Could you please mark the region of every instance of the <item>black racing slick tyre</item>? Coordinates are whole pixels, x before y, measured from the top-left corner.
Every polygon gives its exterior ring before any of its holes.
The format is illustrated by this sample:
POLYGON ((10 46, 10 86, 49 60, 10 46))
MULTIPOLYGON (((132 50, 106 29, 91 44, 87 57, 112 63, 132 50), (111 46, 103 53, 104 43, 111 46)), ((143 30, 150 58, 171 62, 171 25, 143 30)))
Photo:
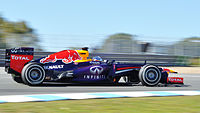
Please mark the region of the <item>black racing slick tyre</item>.
POLYGON ((146 65, 142 67, 139 72, 139 80, 141 81, 142 85, 149 86, 155 86, 160 82, 161 78, 161 73, 158 67, 153 65, 146 65))
POLYGON ((23 69, 22 70, 22 79, 25 84, 33 86, 35 85, 39 85, 42 84, 45 78, 45 71, 42 66, 36 63, 30 63, 26 65, 25 65, 23 69))

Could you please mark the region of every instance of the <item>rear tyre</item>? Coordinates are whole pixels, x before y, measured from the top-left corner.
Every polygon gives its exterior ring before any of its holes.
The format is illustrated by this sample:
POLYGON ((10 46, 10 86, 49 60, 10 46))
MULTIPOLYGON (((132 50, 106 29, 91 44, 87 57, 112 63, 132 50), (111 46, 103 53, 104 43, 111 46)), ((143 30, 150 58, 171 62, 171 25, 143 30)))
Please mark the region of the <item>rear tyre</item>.
POLYGON ((38 85, 42 84, 45 78, 45 69, 44 71, 43 67, 36 63, 30 63, 26 65, 25 65, 23 69, 22 70, 22 79, 25 84, 30 85, 38 85))
POLYGON ((146 65, 142 67, 139 72, 139 80, 141 81, 142 85, 149 86, 155 86, 160 82, 161 78, 161 73, 158 67, 153 65, 146 65))

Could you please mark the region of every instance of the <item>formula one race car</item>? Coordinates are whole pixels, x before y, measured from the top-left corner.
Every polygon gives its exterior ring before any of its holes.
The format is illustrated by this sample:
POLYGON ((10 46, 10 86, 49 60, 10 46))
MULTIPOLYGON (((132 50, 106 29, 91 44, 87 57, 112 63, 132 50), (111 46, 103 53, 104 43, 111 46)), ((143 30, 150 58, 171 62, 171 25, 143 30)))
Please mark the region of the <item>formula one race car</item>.
POLYGON ((44 82, 55 82, 78 83, 111 83, 115 84, 119 82, 120 79, 124 79, 125 83, 131 83, 136 84, 141 83, 146 86, 155 86, 160 83, 167 84, 183 84, 183 77, 168 77, 169 73, 177 73, 169 69, 164 69, 157 66, 150 64, 146 64, 146 62, 141 64, 135 63, 122 63, 113 61, 103 60, 98 56, 92 59, 88 59, 89 55, 88 48, 82 48, 82 50, 65 50, 43 57, 33 61, 34 48, 25 48, 21 47, 21 48, 6 49, 6 55, 5 68, 6 72, 11 74, 14 80, 19 83, 23 83, 29 85, 38 85, 44 82))

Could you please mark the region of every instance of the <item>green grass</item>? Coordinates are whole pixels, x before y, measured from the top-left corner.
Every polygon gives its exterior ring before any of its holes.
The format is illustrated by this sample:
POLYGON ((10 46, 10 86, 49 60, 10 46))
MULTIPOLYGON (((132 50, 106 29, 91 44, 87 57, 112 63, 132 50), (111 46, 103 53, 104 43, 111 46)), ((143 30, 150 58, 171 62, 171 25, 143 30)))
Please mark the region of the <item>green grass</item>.
POLYGON ((18 103, 8 103, 0 104, 0 113, 200 113, 200 96, 179 96, 177 97, 155 97, 133 98, 126 98, 104 99, 100 99, 78 100, 68 100, 62 101, 44 102, 40 102, 18 103))

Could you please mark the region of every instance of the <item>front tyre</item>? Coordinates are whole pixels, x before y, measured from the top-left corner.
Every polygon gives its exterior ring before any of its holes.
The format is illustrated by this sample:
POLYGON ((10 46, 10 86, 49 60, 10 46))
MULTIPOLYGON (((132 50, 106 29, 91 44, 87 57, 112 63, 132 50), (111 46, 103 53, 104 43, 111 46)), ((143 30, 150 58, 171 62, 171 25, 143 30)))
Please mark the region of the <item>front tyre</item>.
POLYGON ((142 67, 139 72, 139 80, 141 81, 142 85, 149 86, 155 86, 160 82, 161 78, 161 73, 157 66, 151 65, 146 65, 142 67))
POLYGON ((45 69, 44 71, 43 67, 36 63, 30 63, 26 65, 25 65, 23 69, 22 70, 22 79, 25 84, 30 85, 37 85, 42 84, 45 78, 45 69))

